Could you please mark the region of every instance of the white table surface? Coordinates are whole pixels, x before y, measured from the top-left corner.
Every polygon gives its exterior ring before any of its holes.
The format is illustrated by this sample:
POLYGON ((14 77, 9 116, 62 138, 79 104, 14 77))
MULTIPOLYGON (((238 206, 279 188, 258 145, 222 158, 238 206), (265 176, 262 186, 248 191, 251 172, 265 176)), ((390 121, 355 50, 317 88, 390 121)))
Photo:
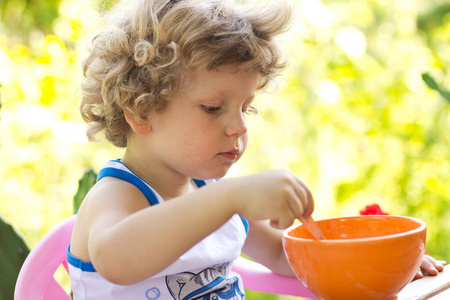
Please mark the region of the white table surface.
POLYGON ((434 300, 450 300, 450 265, 444 266, 444 271, 440 272, 437 276, 427 276, 421 279, 414 281, 410 283, 400 292, 398 296, 398 300, 425 300, 429 299, 434 300))

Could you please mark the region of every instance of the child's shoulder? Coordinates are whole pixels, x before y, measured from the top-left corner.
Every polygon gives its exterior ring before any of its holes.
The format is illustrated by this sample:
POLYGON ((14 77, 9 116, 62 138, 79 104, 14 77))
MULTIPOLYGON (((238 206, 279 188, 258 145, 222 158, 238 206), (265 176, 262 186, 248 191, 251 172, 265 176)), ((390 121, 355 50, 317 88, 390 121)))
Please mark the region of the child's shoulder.
POLYGON ((105 177, 94 185, 89 191, 79 209, 77 219, 72 236, 71 251, 72 255, 86 262, 92 262, 88 250, 89 238, 95 232, 98 237, 99 233, 104 232, 125 218, 141 210, 149 205, 144 196, 132 185, 122 180, 112 177, 105 177))
POLYGON ((148 202, 144 195, 133 185, 121 179, 113 177, 105 177, 93 186, 86 196, 80 209, 81 214, 85 205, 87 214, 96 215, 103 213, 115 211, 121 211, 131 213, 138 211, 149 206, 148 202))

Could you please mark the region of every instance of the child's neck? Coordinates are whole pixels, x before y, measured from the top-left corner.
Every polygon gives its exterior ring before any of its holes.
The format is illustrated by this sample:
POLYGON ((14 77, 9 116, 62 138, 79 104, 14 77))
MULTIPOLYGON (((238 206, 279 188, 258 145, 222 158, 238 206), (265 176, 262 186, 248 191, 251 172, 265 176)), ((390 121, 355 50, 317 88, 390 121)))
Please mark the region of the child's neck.
POLYGON ((166 201, 197 189, 196 184, 190 178, 155 165, 150 162, 145 163, 138 159, 136 159, 127 150, 121 160, 128 168, 152 186, 161 197, 166 201))

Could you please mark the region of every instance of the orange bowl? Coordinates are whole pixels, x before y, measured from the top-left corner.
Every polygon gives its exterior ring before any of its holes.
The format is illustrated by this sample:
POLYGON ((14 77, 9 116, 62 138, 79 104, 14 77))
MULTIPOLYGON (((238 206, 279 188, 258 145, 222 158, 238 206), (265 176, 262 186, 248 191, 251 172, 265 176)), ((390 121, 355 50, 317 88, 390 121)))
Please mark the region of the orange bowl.
POLYGON ((426 224, 417 218, 388 215, 368 215, 318 220, 316 222, 324 234, 326 240, 316 240, 303 225, 295 225, 285 230, 283 234, 283 242, 284 250, 291 267, 299 279, 307 288, 321 299, 339 300, 360 299, 395 299, 400 290, 413 278, 420 266, 425 247, 426 237, 426 224))

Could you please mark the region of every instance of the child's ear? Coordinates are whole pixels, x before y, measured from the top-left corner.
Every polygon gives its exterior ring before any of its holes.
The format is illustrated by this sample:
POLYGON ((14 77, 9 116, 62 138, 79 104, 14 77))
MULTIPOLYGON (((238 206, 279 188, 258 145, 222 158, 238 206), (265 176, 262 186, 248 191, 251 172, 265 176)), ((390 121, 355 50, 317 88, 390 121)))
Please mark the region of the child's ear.
POLYGON ((151 132, 152 128, 150 122, 142 120, 144 121, 141 123, 137 122, 135 119, 130 116, 125 112, 124 111, 124 115, 127 122, 134 132, 141 135, 145 135, 151 132))

